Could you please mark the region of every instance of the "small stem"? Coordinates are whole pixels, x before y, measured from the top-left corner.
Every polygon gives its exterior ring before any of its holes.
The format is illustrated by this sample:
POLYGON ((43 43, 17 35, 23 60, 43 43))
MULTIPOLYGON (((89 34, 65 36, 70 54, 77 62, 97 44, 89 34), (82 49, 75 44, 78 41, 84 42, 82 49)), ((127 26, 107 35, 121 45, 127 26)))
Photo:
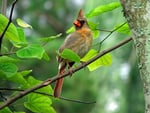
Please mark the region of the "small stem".
POLYGON ((16 3, 17 3, 18 0, 14 0, 12 4, 12 7, 11 8, 9 20, 4 30, 0 36, 0 52, 1 54, 2 41, 5 34, 8 28, 12 21, 12 17, 14 8, 16 3))
POLYGON ((97 30, 105 32, 113 32, 110 30, 100 29, 98 28, 93 30, 97 30))
POLYGON ((111 36, 112 34, 113 33, 119 29, 127 23, 128 22, 125 22, 118 27, 111 31, 110 32, 99 44, 99 48, 98 51, 102 50, 101 49, 101 45, 108 37, 109 39, 110 34, 111 36))
MULTIPOLYGON (((73 99, 71 99, 63 97, 59 97, 59 99, 72 102, 84 104, 93 104, 97 102, 95 101, 84 101, 73 99)), ((26 91, 22 89, 12 88, 0 88, 0 91, 17 91, 21 92, 19 91, 26 91)), ((33 93, 35 93, 47 96, 53 97, 53 95, 51 94, 49 94, 37 91, 33 91, 33 93)), ((4 97, 1 92, 0 92, 0 96, 5 99, 6 102, 7 98, 4 97)))

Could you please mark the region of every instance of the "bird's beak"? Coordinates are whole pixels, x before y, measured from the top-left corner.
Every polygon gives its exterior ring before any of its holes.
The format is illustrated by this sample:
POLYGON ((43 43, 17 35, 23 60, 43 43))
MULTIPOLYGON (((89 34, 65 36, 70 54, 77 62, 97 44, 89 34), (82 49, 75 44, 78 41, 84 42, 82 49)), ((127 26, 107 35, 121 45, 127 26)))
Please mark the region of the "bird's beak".
POLYGON ((81 23, 77 20, 76 19, 73 23, 76 27, 80 27, 81 25, 81 23))

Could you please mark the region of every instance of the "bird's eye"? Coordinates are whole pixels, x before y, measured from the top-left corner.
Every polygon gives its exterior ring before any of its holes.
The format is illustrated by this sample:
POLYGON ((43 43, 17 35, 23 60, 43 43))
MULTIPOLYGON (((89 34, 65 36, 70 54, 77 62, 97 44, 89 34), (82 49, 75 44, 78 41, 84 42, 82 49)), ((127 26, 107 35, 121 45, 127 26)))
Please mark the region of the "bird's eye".
POLYGON ((85 22, 85 20, 79 20, 82 26, 85 22))
POLYGON ((84 25, 85 21, 85 20, 78 19, 76 20, 75 20, 73 24, 74 24, 76 28, 80 28, 84 25))

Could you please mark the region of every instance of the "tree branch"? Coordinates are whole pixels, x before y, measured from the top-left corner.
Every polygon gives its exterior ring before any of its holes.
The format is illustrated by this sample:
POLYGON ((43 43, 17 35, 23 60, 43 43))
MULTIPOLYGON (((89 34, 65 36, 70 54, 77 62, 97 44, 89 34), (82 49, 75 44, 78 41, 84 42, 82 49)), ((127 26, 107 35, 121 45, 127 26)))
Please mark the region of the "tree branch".
MULTIPOLYGON (((24 91, 22 91, 15 96, 9 99, 3 103, 1 104, 0 109, 1 109, 13 103, 19 99, 32 92, 36 90, 46 86, 56 81, 57 80, 70 75, 70 72, 66 73, 61 76, 55 76, 46 80, 42 83, 33 87, 33 88, 28 89, 24 91)), ((132 40, 131 36, 130 38, 128 38, 116 45, 108 49, 101 52, 96 56, 91 59, 87 62, 84 62, 86 63, 80 65, 76 68, 72 70, 72 73, 74 73, 79 70, 85 67, 99 58, 108 53, 122 46, 132 40)))
POLYGON ((127 21, 129 26, 132 33, 132 34, 134 41, 135 52, 137 57, 138 64, 138 68, 140 73, 140 77, 143 84, 143 90, 145 102, 145 113, 150 113, 150 58, 149 60, 150 56, 150 33, 150 12, 149 13, 150 5, 150 1, 148 0, 120 0, 123 9, 123 13, 127 21), (137 5, 136 6, 136 7, 133 6, 137 5))
POLYGON ((16 3, 17 3, 18 0, 14 0, 12 4, 12 7, 11 8, 9 20, 3 32, 0 36, 0 51, 1 53, 2 41, 4 36, 8 28, 12 21, 12 17, 14 8, 16 3))
MULTIPOLYGON (((95 101, 84 101, 72 99, 67 98, 63 97, 60 97, 59 99, 72 102, 76 103, 87 104, 93 104, 97 102, 95 101)), ((18 92, 22 91, 26 91, 22 89, 12 88, 0 88, 0 91, 20 91, 18 92)), ((48 94, 43 92, 35 91, 32 92, 35 93, 47 96, 54 97, 52 94, 48 94)), ((1 99, 2 97, 4 101, 5 100, 6 102, 7 98, 3 96, 1 92, 0 93, 1 99)))
POLYGON ((119 29, 127 23, 128 22, 125 22, 119 26, 111 31, 110 32, 100 43, 103 43, 111 34, 119 29))
POLYGON ((99 44, 99 48, 98 51, 102 50, 101 49, 101 45, 105 40, 109 38, 110 34, 111 36, 112 34, 113 33, 119 29, 127 23, 128 22, 125 22, 119 26, 111 31, 108 31, 109 33, 103 40, 98 43, 99 44))

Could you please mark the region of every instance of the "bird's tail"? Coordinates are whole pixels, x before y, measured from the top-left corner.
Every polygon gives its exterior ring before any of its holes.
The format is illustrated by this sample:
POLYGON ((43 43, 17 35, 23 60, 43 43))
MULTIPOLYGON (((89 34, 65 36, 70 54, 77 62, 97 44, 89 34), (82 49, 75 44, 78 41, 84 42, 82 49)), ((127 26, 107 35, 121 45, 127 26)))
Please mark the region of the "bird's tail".
MULTIPOLYGON (((62 79, 57 80, 55 85, 54 88, 54 97, 59 97, 61 94, 63 84, 64 80, 64 78, 60 78, 62 79)), ((58 75, 59 76, 63 75, 64 71, 65 73, 65 68, 63 68, 59 70, 58 75)))

